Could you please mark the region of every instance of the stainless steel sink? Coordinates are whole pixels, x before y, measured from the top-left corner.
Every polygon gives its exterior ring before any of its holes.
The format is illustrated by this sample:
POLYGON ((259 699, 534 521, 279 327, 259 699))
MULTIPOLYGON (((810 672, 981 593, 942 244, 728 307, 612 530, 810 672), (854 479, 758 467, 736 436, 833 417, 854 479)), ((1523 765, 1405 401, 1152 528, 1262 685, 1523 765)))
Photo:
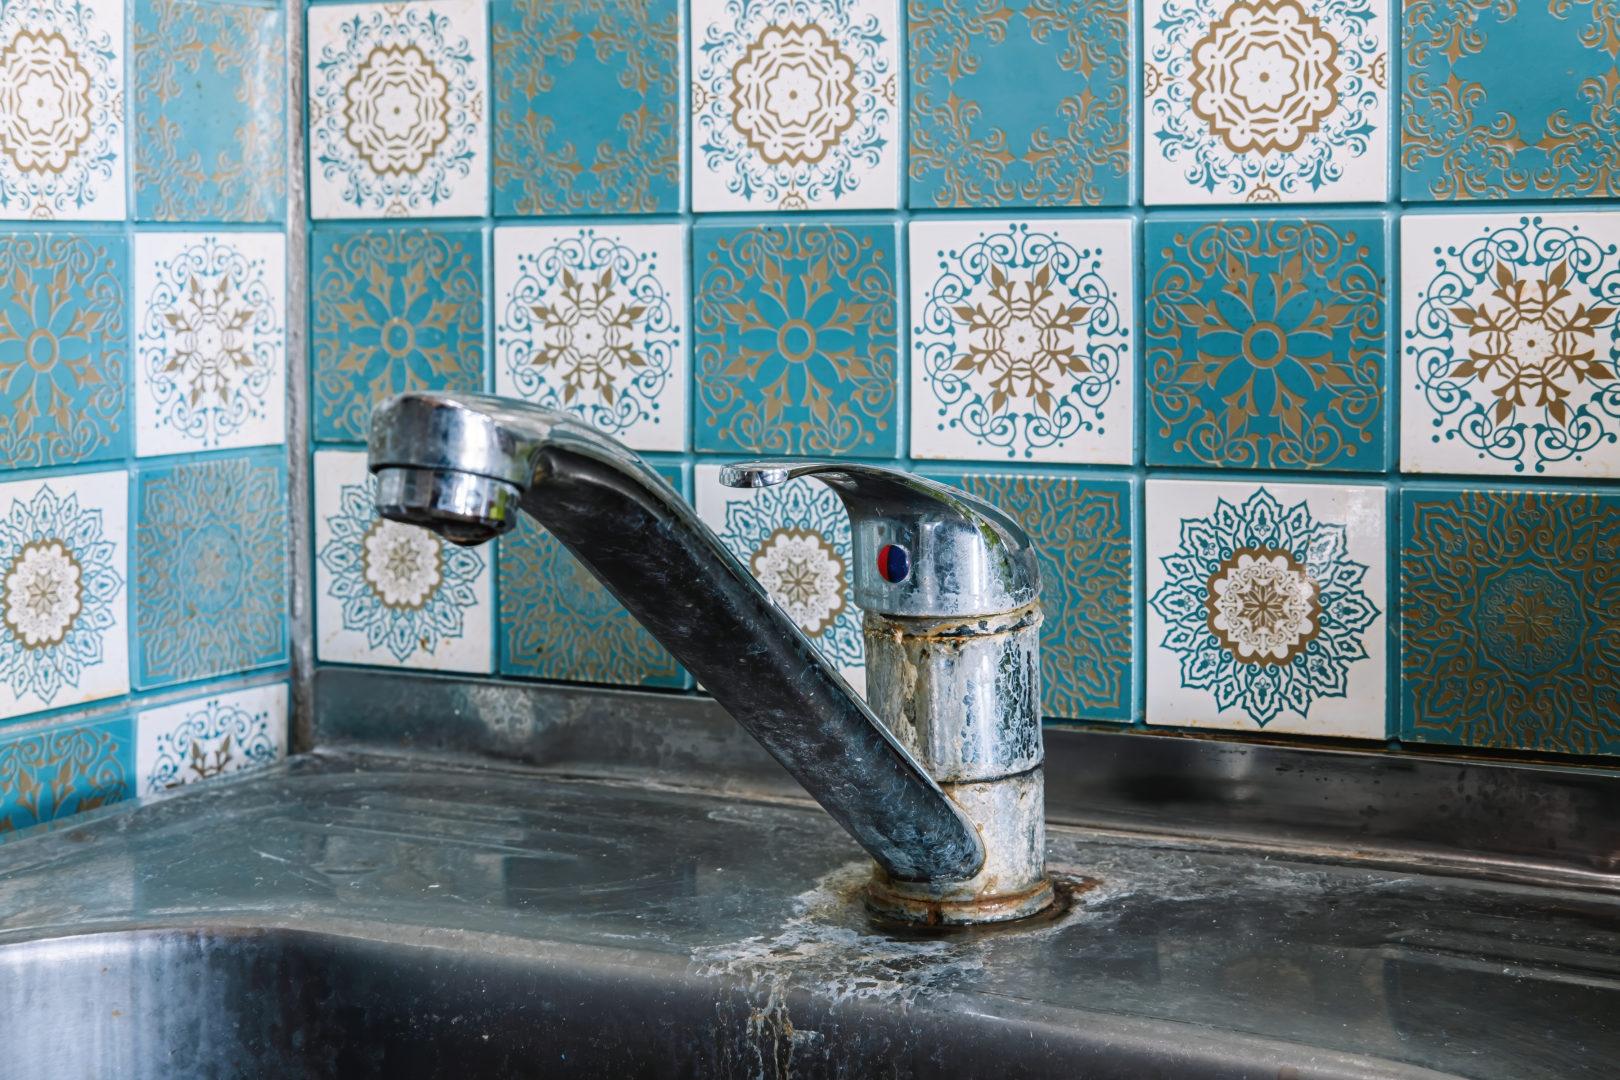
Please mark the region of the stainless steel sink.
POLYGON ((562 777, 534 770, 452 764, 441 756, 323 752, 257 777, 151 804, 104 810, 0 847, 0 1077, 542 1076, 819 1077, 1611 1076, 1620 1052, 1620 923, 1615 898, 1594 890, 1489 882, 1266 853, 1232 845, 1054 828, 1049 863, 1072 882, 1071 910, 1038 925, 925 934, 873 925, 855 895, 867 869, 861 851, 808 802, 562 777))

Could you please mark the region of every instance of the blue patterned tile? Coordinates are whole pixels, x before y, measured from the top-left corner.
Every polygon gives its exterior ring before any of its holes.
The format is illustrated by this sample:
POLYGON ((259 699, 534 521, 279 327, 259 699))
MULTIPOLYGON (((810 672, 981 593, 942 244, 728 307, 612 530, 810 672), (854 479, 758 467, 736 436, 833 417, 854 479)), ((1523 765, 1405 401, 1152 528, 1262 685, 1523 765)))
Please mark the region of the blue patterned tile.
POLYGON ((484 673, 491 670, 493 646, 493 549, 454 546, 426 529, 381 519, 375 509, 376 480, 368 473, 364 452, 322 451, 315 456, 315 609, 317 658, 326 661, 484 673))
POLYGON ((1134 452, 1133 400, 1136 366, 1135 260, 1129 219, 991 222, 959 219, 913 221, 909 227, 911 274, 911 454, 927 458, 1131 463, 1134 452))
POLYGON ((671 224, 496 228, 494 241, 496 393, 569 412, 636 450, 685 450, 690 383, 686 323, 688 289, 684 226, 671 224))
POLYGON ((1144 11, 1145 201, 1154 203, 1381 202, 1387 197, 1390 130, 1388 0, 1149 0, 1144 11))
POLYGON ((1401 466, 1409 471, 1620 477, 1620 279, 1620 214, 1592 212, 1575 214, 1430 214, 1406 216, 1402 221, 1401 466))
POLYGON ((0 485, 0 717, 9 717, 121 695, 129 689, 128 640, 128 476, 123 470, 20 480, 0 485))
POLYGON ((242 690, 221 692, 140 712, 135 719, 135 783, 140 796, 160 795, 198 782, 271 765, 285 757, 288 725, 288 684, 276 683, 242 690))
POLYGON ((897 235, 894 225, 853 223, 841 225, 700 226, 694 229, 694 289, 695 447, 700 450, 749 453, 897 455, 897 235))
POLYGON ((1383 471, 1387 460, 1388 255, 1381 218, 1331 220, 1231 219, 1212 221, 1149 221, 1146 232, 1145 382, 1147 463, 1226 467, 1383 471))
POLYGON ((1152 724, 1374 739, 1386 738, 1386 596, 1385 489, 1378 487, 1232 482, 1148 481, 1146 487, 1147 721, 1152 724))
POLYGON ((1403 6, 1402 46, 1405 53, 1401 141, 1402 195, 1407 200, 1461 200, 1525 198, 1612 198, 1620 194, 1620 148, 1613 135, 1620 117, 1620 10, 1611 3, 1522 3, 1493 0, 1409 0, 1403 6))
POLYGON ((624 4, 595 0, 496 0, 493 7, 494 182, 496 215, 616 214, 674 212, 681 207, 679 105, 679 10, 674 0, 633 0, 624 4))
POLYGON ((1130 95, 1131 13, 1126 0, 1014 0, 1010 3, 985 3, 980 0, 907 0, 910 92, 908 203, 913 207, 1124 205, 1130 198, 1132 115, 1130 95))
MULTIPOLYGON (((522 520, 517 528, 498 540, 500 583, 499 616, 500 642, 499 669, 502 674, 562 681, 634 686, 687 687, 691 680, 675 660, 561 544, 531 520, 522 520)), ((679 466, 654 466, 678 492, 685 487, 679 466)))
POLYGON ((133 794, 134 751, 132 725, 128 716, 89 724, 71 722, 44 730, 0 735, 0 838, 26 827, 123 801, 133 794))
POLYGON ((47 466, 122 458, 129 441, 126 386, 128 250, 124 237, 110 234, 0 233, 0 384, 0 399, 6 406, 6 422, 0 426, 0 469, 47 466))
POLYGON ((924 472, 998 506, 1023 525, 1036 544, 1040 560, 1044 621, 1041 634, 1042 714, 1048 719, 1128 722, 1133 719, 1134 583, 1132 540, 1135 500, 1130 481, 1044 472, 959 474, 935 466, 924 472))
POLYGON ((1431 744, 1588 754, 1620 754, 1620 573, 1620 496, 1566 491, 1493 491, 1423 488, 1403 492, 1400 541, 1401 607, 1401 737, 1431 744))
POLYGON ((133 22, 132 91, 135 216, 146 221, 274 221, 284 215, 287 141, 285 111, 287 61, 283 10, 255 4, 177 0, 136 0, 133 22))
POLYGON ((0 94, 0 219, 121 220, 125 213, 125 142, 124 0, 9 0, 0 7, 0 86, 11 92, 0 94))
POLYGON ((861 610, 854 604, 852 584, 853 539, 848 516, 838 495, 819 481, 802 478, 774 487, 738 490, 719 483, 719 465, 699 464, 695 469, 695 506, 701 518, 794 621, 818 651, 858 693, 865 693, 865 653, 861 610))
POLYGON ((134 566, 135 684, 143 690, 282 663, 287 656, 288 509, 283 455, 274 452, 144 467, 136 480, 134 566))
POLYGON ((896 0, 692 0, 691 15, 692 199, 698 211, 895 208, 899 197, 899 90, 896 0))
POLYGON ((317 229, 312 240, 312 430, 316 440, 362 442, 368 437, 371 410, 377 402, 398 393, 417 390, 477 391, 484 388, 484 277, 482 236, 477 229, 408 228, 368 229, 317 229))

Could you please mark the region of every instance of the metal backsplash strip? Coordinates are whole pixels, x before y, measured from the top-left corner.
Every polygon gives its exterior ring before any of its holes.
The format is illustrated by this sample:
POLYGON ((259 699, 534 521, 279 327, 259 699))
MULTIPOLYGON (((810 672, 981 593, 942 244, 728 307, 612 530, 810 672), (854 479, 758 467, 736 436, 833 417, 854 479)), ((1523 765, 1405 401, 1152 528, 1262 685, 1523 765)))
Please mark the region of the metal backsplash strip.
MULTIPOLYGON (((1455 869, 1505 879, 1620 890, 1620 774, 1604 769, 1237 742, 1094 727, 1047 728, 1048 815, 1052 823, 1256 847, 1444 871, 1455 869)), ((773 798, 804 798, 803 792, 719 706, 705 697, 324 667, 316 674, 316 747, 352 747, 504 761, 564 775, 618 778, 773 798)))

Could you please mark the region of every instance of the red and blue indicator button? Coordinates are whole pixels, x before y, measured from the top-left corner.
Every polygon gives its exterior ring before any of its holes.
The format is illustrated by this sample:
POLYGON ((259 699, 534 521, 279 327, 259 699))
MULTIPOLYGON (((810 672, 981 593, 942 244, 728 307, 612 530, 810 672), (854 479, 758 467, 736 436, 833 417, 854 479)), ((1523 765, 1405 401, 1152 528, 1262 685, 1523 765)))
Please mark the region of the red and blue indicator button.
POLYGON ((897 584, 906 580, 910 573, 911 563, 909 554, 905 548, 894 544, 888 544, 881 548, 877 556, 877 566, 879 574, 886 582, 897 584))

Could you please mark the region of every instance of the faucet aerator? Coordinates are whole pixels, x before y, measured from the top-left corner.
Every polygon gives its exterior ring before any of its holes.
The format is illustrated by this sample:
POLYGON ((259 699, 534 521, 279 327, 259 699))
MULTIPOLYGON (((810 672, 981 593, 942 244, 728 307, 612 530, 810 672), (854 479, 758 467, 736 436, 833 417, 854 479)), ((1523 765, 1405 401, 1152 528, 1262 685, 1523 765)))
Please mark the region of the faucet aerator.
POLYGON ((430 529, 451 543, 467 547, 481 545, 515 526, 519 489, 504 481, 456 470, 415 467, 385 467, 377 470, 376 506, 381 517, 430 529))

